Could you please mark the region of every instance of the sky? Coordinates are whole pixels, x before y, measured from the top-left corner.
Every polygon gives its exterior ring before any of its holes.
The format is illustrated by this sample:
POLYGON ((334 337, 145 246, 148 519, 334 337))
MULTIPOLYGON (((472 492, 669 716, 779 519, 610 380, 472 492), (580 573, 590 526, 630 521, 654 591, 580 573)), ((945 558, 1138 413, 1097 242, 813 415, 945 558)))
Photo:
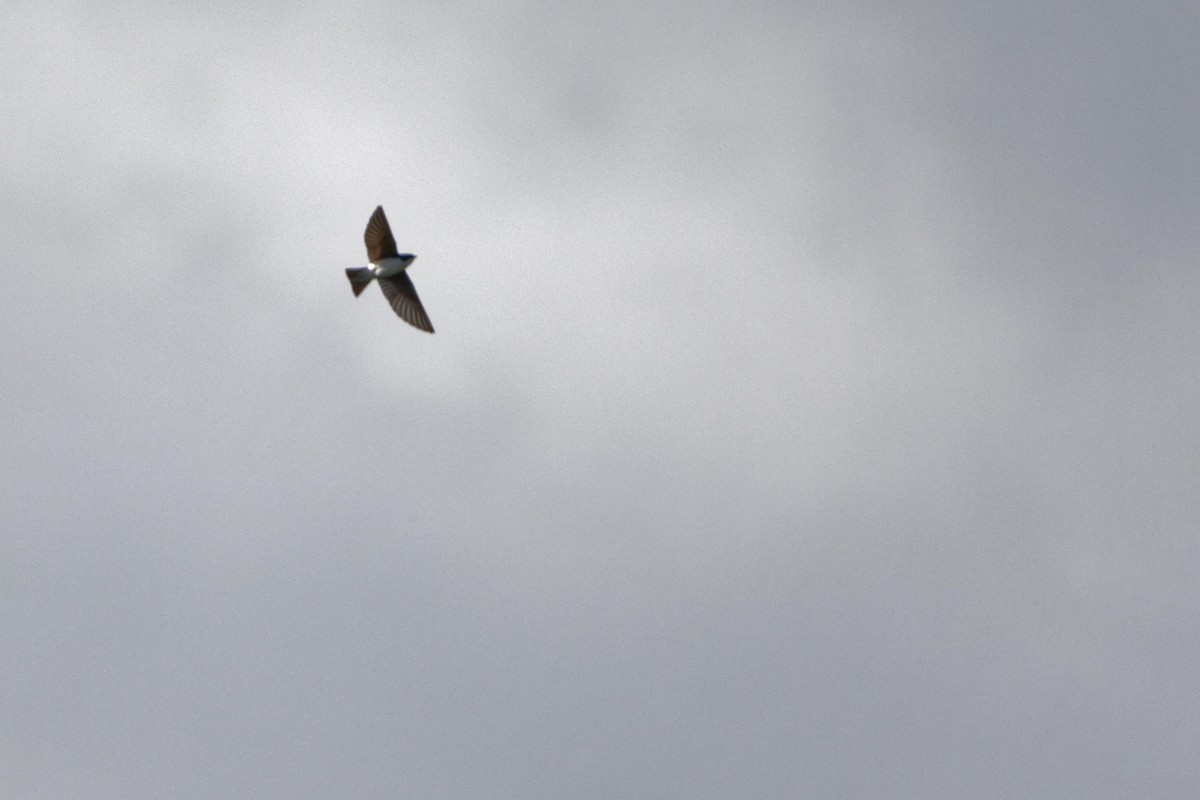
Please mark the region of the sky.
POLYGON ((1178 798, 1200 785, 1200 269, 1200 11, 1190 2, 718 2, 82 3, 15 1, 0 8, 0 245, 6 277, 0 313, 0 796, 26 798, 1015 798, 1178 798), (437 333, 430 337, 400 322, 374 287, 354 299, 343 269, 364 264, 363 227, 382 203, 437 333))

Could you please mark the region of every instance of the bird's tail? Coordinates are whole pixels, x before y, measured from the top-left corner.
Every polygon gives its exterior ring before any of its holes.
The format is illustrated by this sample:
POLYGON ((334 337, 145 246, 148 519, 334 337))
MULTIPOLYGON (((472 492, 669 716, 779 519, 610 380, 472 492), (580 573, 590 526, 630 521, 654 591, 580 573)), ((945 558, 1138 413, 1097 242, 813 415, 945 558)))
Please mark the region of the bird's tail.
POLYGON ((373 271, 366 267, 359 267, 357 268, 346 268, 346 274, 351 284, 355 297, 359 296, 374 278, 373 271))

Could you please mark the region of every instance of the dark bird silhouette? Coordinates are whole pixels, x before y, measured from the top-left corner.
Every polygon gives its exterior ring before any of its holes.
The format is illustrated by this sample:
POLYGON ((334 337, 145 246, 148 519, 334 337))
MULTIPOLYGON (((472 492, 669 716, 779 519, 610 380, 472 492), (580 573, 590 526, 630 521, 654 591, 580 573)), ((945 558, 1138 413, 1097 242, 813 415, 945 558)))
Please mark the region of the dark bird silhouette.
POLYGON ((405 272, 417 256, 409 253, 398 253, 395 241, 382 206, 377 206, 370 218, 364 233, 369 265, 365 267, 347 268, 346 273, 356 297, 374 280, 378 282, 385 296, 398 316, 416 328, 433 334, 434 329, 411 281, 405 272))

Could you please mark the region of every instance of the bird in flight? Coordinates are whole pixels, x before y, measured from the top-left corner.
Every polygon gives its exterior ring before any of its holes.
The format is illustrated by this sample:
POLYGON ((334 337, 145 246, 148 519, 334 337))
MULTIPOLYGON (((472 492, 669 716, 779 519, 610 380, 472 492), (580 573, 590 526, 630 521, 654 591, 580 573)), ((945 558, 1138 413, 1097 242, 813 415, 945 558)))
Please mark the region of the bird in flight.
POLYGON ((355 296, 359 296, 373 280, 377 280, 385 296, 398 316, 416 328, 431 333, 434 329, 423 307, 412 282, 405 272, 417 256, 407 253, 398 253, 396 244, 382 206, 377 206, 370 218, 364 234, 364 239, 368 255, 369 266, 345 269, 355 296))

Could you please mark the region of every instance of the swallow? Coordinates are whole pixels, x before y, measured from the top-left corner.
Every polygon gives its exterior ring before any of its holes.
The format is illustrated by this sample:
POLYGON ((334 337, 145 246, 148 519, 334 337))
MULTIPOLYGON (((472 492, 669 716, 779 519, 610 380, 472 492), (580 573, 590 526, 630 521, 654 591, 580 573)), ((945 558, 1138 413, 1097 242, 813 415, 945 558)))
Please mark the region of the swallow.
POLYGON ((418 329, 432 333, 434 329, 411 281, 405 272, 417 256, 409 253, 398 253, 396 244, 382 206, 377 206, 370 218, 364 233, 369 265, 364 267, 347 268, 346 273, 355 296, 359 296, 373 280, 377 281, 396 314, 402 319, 418 329))

